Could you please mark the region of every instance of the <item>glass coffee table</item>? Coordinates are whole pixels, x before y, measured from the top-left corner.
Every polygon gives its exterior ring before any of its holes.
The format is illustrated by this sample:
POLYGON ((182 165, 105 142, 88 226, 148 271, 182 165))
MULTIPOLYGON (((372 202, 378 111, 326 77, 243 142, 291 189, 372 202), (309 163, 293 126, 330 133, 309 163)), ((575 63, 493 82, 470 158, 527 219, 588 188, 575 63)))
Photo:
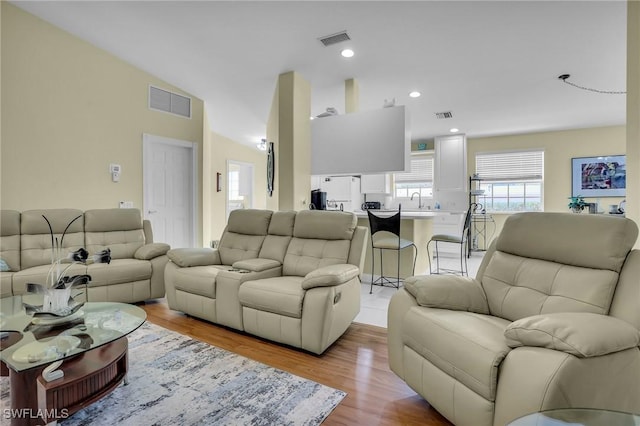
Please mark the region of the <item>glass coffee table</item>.
POLYGON ((147 317, 145 311, 134 305, 111 302, 87 302, 71 316, 60 318, 40 318, 26 313, 23 303, 37 305, 40 294, 0 298, 0 355, 2 374, 10 376, 10 386, 12 425, 41 424, 63 419, 105 396, 126 379, 128 365, 127 356, 128 343, 126 336, 142 325, 147 317))
POLYGON ((571 408, 569 409, 557 409, 540 412, 527 415, 513 421, 508 426, 601 426, 640 426, 640 415, 606 410, 590 409, 571 408))

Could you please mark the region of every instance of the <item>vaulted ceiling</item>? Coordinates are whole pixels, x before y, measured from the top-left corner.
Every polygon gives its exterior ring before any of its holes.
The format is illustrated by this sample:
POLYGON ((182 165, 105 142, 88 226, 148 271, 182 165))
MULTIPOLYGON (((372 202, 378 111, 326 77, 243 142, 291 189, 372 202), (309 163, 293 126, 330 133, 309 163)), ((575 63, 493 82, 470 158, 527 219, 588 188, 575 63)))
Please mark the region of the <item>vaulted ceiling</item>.
POLYGON ((578 89, 558 80, 560 74, 571 74, 569 82, 597 90, 624 91, 626 84, 626 1, 166 1, 21 1, 12 3, 37 16, 204 100, 213 131, 248 145, 265 136, 266 122, 279 73, 295 70, 312 85, 312 115, 318 115, 331 106, 344 113, 344 80, 354 78, 359 82, 361 111, 381 108, 385 99, 395 99, 397 105, 406 105, 410 111, 412 139, 421 140, 445 134, 454 127, 472 137, 625 124, 625 96, 578 89), (352 39, 325 48, 318 38, 345 30, 352 39), (339 52, 348 46, 356 54, 345 60, 339 52), (434 113, 452 111, 453 118, 439 120, 434 113), (407 94, 417 89, 423 96, 413 99, 407 94))

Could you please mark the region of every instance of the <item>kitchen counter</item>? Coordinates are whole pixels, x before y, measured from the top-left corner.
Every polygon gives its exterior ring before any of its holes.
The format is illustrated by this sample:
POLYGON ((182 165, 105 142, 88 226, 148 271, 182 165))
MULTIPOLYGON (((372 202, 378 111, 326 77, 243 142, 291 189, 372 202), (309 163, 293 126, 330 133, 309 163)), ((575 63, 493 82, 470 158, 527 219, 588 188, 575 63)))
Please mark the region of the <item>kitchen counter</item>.
MULTIPOLYGON (((417 248, 417 257, 414 275, 428 274, 428 261, 426 247, 434 232, 434 227, 441 230, 442 224, 450 224, 455 229, 466 213, 461 211, 425 210, 403 210, 401 212, 401 237, 413 241, 417 248)), ((412 275, 413 251, 410 247, 401 251, 400 272, 401 279, 412 275)), ((383 261, 385 275, 395 275, 397 271, 396 257, 397 253, 391 250, 384 250, 383 261)), ((371 271, 371 244, 369 240, 365 257, 365 264, 363 272, 365 282, 369 282, 371 271)), ((358 225, 369 228, 369 223, 367 211, 357 210, 353 212, 358 218, 358 225)), ((398 210, 370 210, 374 215, 382 217, 391 216, 398 210)), ((376 265, 375 276, 379 275, 379 255, 376 249, 376 265)))
MULTIPOLYGON (((465 214, 465 211, 425 210, 403 210, 401 212, 401 219, 428 219, 440 216, 456 214, 456 215, 465 214)), ((397 212, 397 210, 377 209, 372 209, 371 211, 375 216, 386 217, 391 216, 397 212)), ((367 211, 359 210, 354 211, 354 213, 359 218, 368 218, 367 211)))

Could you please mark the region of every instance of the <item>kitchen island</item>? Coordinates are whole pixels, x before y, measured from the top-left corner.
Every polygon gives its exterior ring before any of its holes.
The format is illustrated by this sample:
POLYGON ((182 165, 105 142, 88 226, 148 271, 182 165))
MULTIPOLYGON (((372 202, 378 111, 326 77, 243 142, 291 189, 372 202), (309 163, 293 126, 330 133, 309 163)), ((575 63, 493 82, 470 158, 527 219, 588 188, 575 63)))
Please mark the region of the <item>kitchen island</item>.
MULTIPOLYGON (((458 211, 426 210, 402 210, 401 217, 401 237, 414 242, 418 250, 414 275, 428 274, 429 268, 426 246, 434 233, 440 233, 444 232, 459 235, 462 231, 462 223, 465 212, 458 211)), ((408 248, 401 251, 400 258, 400 277, 405 278, 412 275, 413 249, 408 248)), ((397 253, 390 250, 383 250, 383 263, 385 276, 395 276, 397 271, 397 253)), ((363 275, 363 282, 370 282, 371 270, 371 245, 370 240, 367 245, 363 275)), ((438 246, 445 256, 459 256, 459 245, 449 245, 448 250, 443 243, 438 246)), ((358 225, 369 228, 369 224, 367 212, 359 210, 354 212, 358 218, 358 225)), ((398 212, 395 210, 370 210, 374 214, 381 217, 390 216, 398 212)), ((374 275, 379 275, 380 255, 376 249, 376 268, 374 275)))

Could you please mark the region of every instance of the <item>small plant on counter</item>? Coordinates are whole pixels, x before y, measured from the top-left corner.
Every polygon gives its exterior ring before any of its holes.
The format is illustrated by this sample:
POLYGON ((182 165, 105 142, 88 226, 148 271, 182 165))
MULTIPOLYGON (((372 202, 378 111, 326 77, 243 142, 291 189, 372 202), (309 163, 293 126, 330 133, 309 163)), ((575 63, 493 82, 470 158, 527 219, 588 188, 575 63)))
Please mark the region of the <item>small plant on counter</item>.
POLYGON ((589 204, 585 202, 585 201, 583 196, 580 195, 572 197, 569 197, 570 202, 568 203, 568 207, 575 213, 579 213, 589 204))

